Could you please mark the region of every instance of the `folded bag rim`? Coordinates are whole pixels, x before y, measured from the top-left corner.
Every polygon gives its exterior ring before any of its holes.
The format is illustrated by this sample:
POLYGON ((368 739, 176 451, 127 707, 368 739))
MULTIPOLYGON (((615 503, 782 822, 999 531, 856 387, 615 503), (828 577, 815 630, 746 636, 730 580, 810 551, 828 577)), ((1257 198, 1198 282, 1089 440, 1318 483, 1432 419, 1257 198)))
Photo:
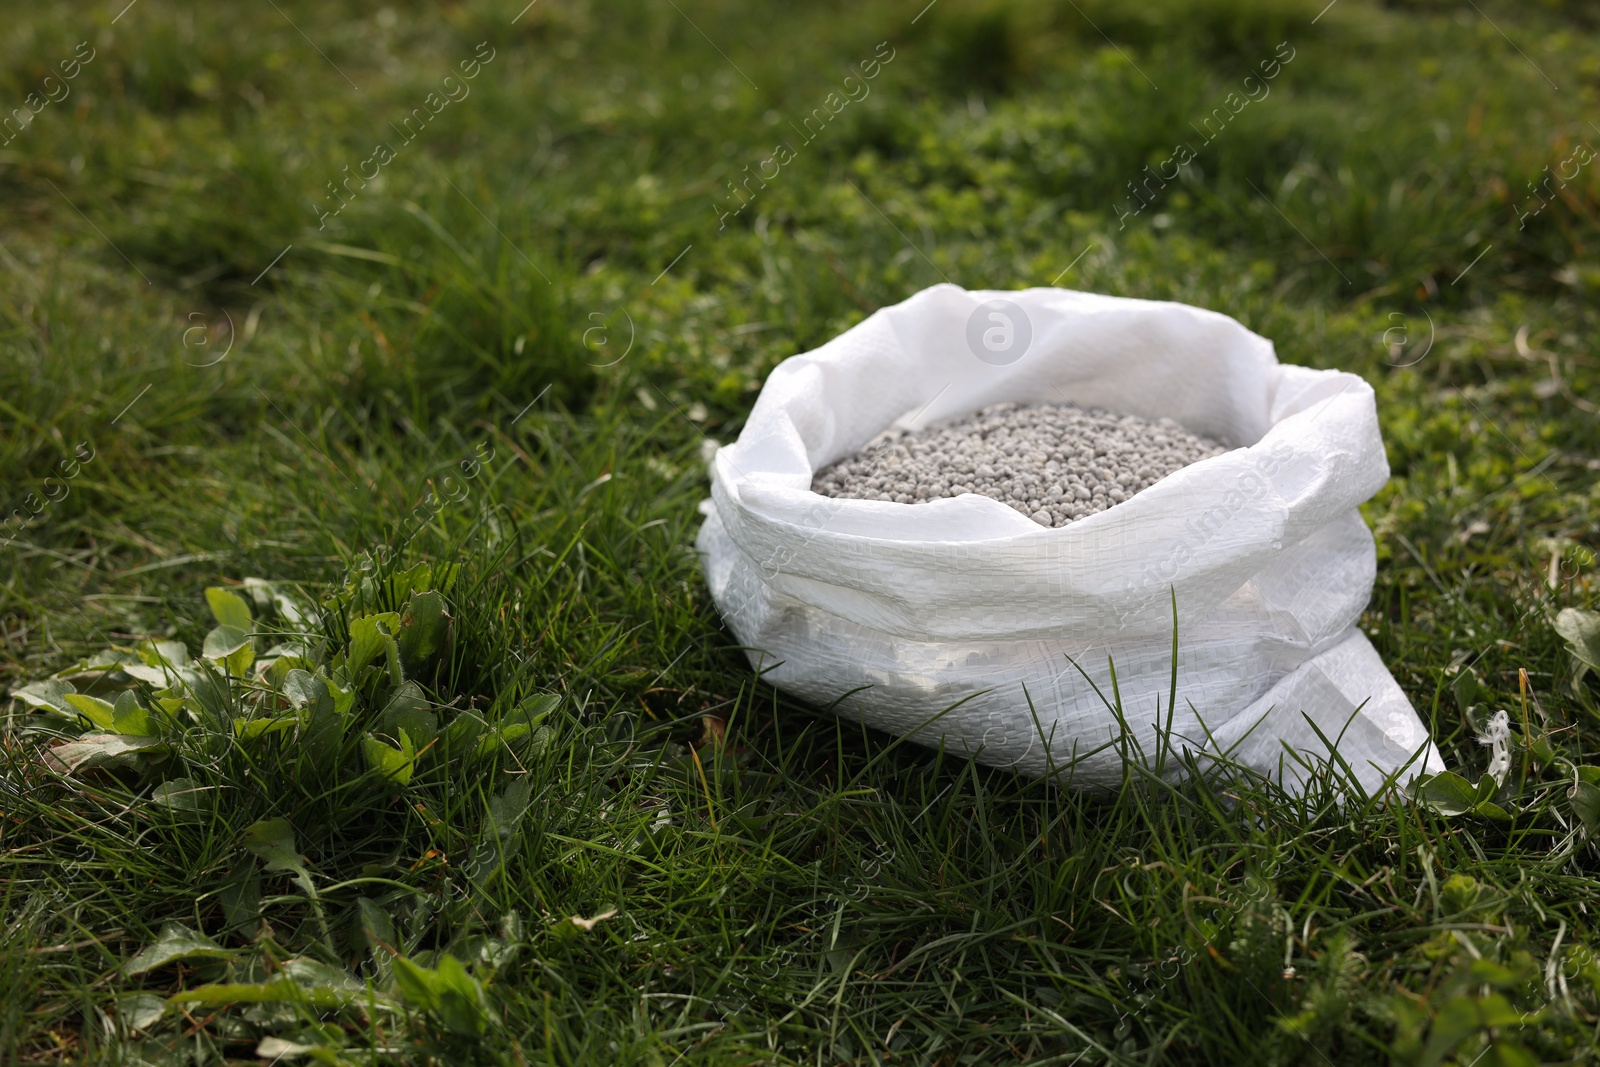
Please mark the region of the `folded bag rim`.
MULTIPOLYGON (((1232 593, 1282 551, 1372 496, 1389 477, 1371 386, 1354 374, 1278 364, 1269 342, 1224 315, 1183 305, 1053 290, 970 292, 942 284, 877 313, 815 351, 790 358, 774 371, 739 441, 716 452, 711 499, 731 540, 778 591, 862 624, 937 635, 958 632, 926 627, 930 616, 961 611, 940 589, 953 571, 980 575, 988 598, 1033 597, 1047 587, 1063 608, 1051 624, 1145 629, 1171 623, 1170 595, 1178 595, 1180 617, 1197 617, 1232 593), (915 325, 975 310, 993 299, 1010 300, 1055 331, 1057 349, 1037 353, 1028 376, 980 371, 1002 395, 1008 385, 1035 389, 1041 375, 1082 376, 1058 340, 1085 314, 1116 324, 1145 317, 1207 326, 1210 363, 1236 363, 1234 379, 1246 378, 1258 410, 1235 421, 1264 427, 1257 440, 1182 469, 1110 509, 1055 529, 1040 527, 1005 504, 974 494, 917 504, 826 498, 808 489, 818 461, 829 463, 841 446, 895 425, 886 415, 842 433, 833 408, 850 406, 839 390, 919 359, 903 349, 915 325), (871 611, 853 611, 866 594, 871 611)), ((959 413, 959 401, 919 416, 921 424, 959 413)), ((946 343, 928 364, 960 360, 960 348, 946 343)), ((923 384, 924 392, 937 389, 936 373, 923 384)), ((913 390, 906 394, 926 409, 929 403, 913 390)), ((1181 367, 1182 353, 1159 357, 1181 367)))

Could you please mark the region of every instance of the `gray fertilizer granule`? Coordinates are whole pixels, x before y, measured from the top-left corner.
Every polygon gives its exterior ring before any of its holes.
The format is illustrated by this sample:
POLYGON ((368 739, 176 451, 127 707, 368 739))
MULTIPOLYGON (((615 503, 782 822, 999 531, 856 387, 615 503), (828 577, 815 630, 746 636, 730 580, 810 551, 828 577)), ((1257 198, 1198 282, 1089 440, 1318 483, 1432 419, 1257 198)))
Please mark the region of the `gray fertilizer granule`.
POLYGON ((1155 422, 1132 416, 1067 405, 1019 406, 1008 402, 936 426, 886 437, 816 473, 811 489, 828 497, 919 503, 974 492, 1008 505, 1044 527, 1060 527, 1121 503, 1180 468, 1228 451, 1216 442, 1190 433, 1168 418, 1155 422))

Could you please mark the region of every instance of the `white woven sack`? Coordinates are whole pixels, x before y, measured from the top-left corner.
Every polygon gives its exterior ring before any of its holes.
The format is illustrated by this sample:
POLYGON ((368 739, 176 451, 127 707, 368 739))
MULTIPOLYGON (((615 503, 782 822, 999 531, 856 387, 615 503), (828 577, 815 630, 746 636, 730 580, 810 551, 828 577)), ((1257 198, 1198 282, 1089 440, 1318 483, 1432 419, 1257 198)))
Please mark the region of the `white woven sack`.
POLYGON ((771 374, 738 441, 717 451, 699 544, 712 596, 767 682, 846 717, 981 761, 1035 775, 1070 766, 1073 785, 1095 787, 1120 781, 1122 730, 1112 710, 1111 660, 1131 739, 1151 758, 1167 724, 1174 594, 1179 628, 1178 695, 1169 752, 1219 753, 1299 789, 1311 762, 1329 758, 1324 734, 1369 792, 1444 766, 1414 710, 1356 624, 1376 577, 1374 542, 1357 510, 1389 477, 1371 388, 1355 375, 1278 364, 1271 343, 1223 315, 1190 306, 1052 289, 997 292, 938 285, 877 313, 813 352, 789 358, 771 374), (1061 528, 1044 528, 1000 502, 972 494, 915 505, 825 498, 809 489, 815 471, 860 449, 886 429, 915 429, 997 403, 1070 402, 1153 419, 1166 417, 1234 448, 1176 472, 1119 505, 1061 528))

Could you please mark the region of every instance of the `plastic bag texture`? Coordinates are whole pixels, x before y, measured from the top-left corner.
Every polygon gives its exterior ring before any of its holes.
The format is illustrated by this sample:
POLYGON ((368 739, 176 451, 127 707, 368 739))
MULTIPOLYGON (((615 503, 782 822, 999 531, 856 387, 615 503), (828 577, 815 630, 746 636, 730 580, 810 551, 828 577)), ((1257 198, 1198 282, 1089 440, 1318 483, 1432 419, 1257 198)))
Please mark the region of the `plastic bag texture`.
POLYGON ((1271 343, 1226 316, 1194 307, 1053 289, 997 292, 938 285, 877 313, 816 350, 784 361, 769 377, 737 442, 716 451, 698 544, 713 599, 765 681, 843 716, 993 765, 1035 775, 1070 769, 1071 784, 1095 788, 1120 782, 1125 752, 1214 752, 1298 788, 1311 761, 1330 758, 1326 738, 1367 790, 1444 767, 1414 709, 1357 626, 1375 578, 1375 542, 1356 509, 1389 478, 1371 388, 1357 375, 1278 364, 1271 343), (917 504, 826 498, 809 490, 814 471, 859 450, 887 429, 917 429, 1000 402, 1066 403, 1176 422, 1233 450, 1180 470, 1122 503, 1059 529, 1043 528, 1004 504, 975 494, 917 504), (1175 598, 1178 633, 1177 708, 1168 708, 1175 598))

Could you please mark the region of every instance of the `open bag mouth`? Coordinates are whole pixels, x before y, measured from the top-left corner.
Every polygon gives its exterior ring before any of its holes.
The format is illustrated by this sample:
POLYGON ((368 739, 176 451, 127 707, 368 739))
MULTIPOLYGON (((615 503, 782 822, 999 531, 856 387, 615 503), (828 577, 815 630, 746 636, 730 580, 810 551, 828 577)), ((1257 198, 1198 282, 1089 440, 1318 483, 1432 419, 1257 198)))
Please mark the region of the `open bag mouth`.
POLYGON ((1169 589, 1178 592, 1180 621, 1199 619, 1279 555, 1373 495, 1389 478, 1371 387, 1354 374, 1278 365, 1270 343, 1224 315, 1182 305, 1046 289, 1004 294, 1004 302, 1029 318, 1030 349, 1014 361, 998 367, 975 357, 961 324, 994 303, 997 295, 940 284, 877 314, 814 351, 787 360, 771 374, 739 439, 713 458, 713 504, 729 535, 762 574, 803 601, 824 586, 846 586, 878 599, 877 609, 861 614, 835 596, 829 609, 863 625, 884 626, 884 604, 903 604, 890 630, 941 633, 943 622, 1036 599, 1042 587, 1054 597, 1046 626, 1160 632, 1170 625, 1169 589), (1177 471, 1112 508, 1059 528, 1044 528, 1001 502, 973 494, 913 504, 825 497, 810 490, 816 470, 858 450, 889 427, 915 429, 995 403, 1057 400, 1150 418, 1169 417, 1187 429, 1238 447, 1177 471), (982 590, 950 580, 967 570, 983 573, 982 590))

